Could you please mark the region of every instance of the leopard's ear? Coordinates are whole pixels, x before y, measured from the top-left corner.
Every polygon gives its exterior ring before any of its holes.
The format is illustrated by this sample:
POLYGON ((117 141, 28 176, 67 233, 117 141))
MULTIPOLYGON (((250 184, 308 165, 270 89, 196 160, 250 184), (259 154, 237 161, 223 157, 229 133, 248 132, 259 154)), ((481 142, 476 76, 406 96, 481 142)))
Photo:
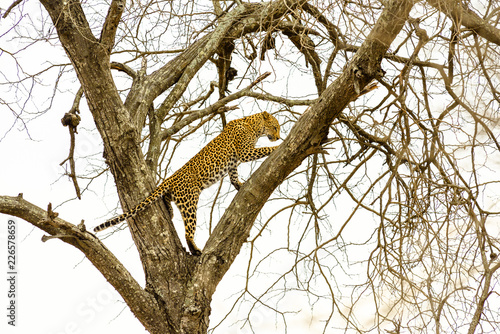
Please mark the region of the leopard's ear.
POLYGON ((271 115, 266 111, 264 111, 260 114, 262 114, 264 119, 267 120, 271 118, 271 115))

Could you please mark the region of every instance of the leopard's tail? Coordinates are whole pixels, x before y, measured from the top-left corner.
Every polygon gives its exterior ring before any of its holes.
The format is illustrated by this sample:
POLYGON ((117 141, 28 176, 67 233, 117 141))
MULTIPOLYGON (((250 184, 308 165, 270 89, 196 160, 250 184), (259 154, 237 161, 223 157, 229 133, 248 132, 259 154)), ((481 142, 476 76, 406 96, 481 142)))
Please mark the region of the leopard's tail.
POLYGON ((152 194, 142 201, 136 206, 131 210, 120 215, 114 218, 110 219, 94 228, 94 232, 99 232, 112 226, 114 226, 123 221, 134 216, 145 209, 160 197, 165 195, 165 192, 161 184, 152 194))

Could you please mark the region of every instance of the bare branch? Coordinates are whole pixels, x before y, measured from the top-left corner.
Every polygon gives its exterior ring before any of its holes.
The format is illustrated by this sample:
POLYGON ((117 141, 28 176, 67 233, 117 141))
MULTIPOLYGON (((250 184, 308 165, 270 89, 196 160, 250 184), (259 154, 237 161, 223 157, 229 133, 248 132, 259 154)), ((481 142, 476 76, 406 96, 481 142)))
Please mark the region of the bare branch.
POLYGON ((500 30, 494 27, 471 10, 460 1, 448 0, 427 0, 428 4, 434 7, 448 16, 455 22, 457 26, 463 25, 467 28, 472 30, 480 36, 493 43, 500 45, 500 30))
POLYGON ((224 16, 215 31, 211 35, 211 37, 204 47, 198 50, 198 56, 189 63, 176 85, 156 112, 158 119, 163 120, 167 114, 186 89, 188 84, 199 69, 209 58, 219 46, 223 39, 227 38, 227 34, 233 25, 247 10, 245 6, 238 6, 235 10, 224 16))
MULTIPOLYGON (((192 279, 193 285, 188 289, 185 310, 196 309, 199 304, 203 302, 196 292, 194 286, 201 287, 211 296, 216 286, 211 285, 214 281, 219 282, 234 260, 244 242, 248 237, 250 230, 257 215, 269 196, 274 190, 285 178, 291 172, 316 148, 321 145, 327 135, 329 126, 356 94, 354 90, 353 76, 349 72, 354 68, 362 68, 362 88, 375 77, 380 67, 380 61, 392 42, 403 26, 413 5, 411 1, 393 1, 386 7, 374 28, 358 52, 339 78, 327 88, 316 103, 306 112, 299 119, 284 142, 267 158, 261 166, 241 188, 226 211, 207 242, 202 255, 201 262, 197 267, 192 279)), ((184 317, 188 319, 195 315, 184 313, 184 317)))
POLYGON ((133 79, 135 79, 137 77, 137 73, 130 67, 125 64, 120 63, 116 62, 111 62, 110 67, 111 65, 111 69, 114 69, 125 73, 131 77, 133 79))
POLYGON ((12 9, 14 8, 22 2, 24 0, 17 0, 13 2, 7 9, 2 17, 2 18, 6 18, 12 9))
POLYGON ((113 47, 116 33, 122 14, 125 8, 125 0, 113 0, 108 10, 107 16, 100 36, 100 41, 107 50, 108 53, 110 53, 113 47))
POLYGON ((313 41, 308 35, 305 30, 306 29, 301 29, 301 25, 298 23, 293 23, 295 24, 280 25, 280 29, 282 29, 283 34, 287 36, 290 40, 304 56, 306 61, 306 65, 310 63, 315 81, 318 92, 319 96, 324 88, 323 81, 320 68, 321 60, 315 50, 315 46, 313 41))
MULTIPOLYGON (((57 214, 53 213, 49 204, 48 212, 23 199, 22 194, 16 197, 0 196, 0 212, 6 214, 18 217, 25 220, 35 226, 48 233, 53 237, 56 237, 82 251, 85 255, 119 293, 131 308, 132 312, 140 319, 144 316, 159 312, 159 307, 155 299, 148 293, 142 289, 136 281, 118 259, 93 234, 57 217, 57 214)), ((162 323, 157 323, 158 326, 163 327, 162 323)), ((159 318, 157 322, 161 322, 159 318)))
POLYGON ((74 159, 75 141, 75 134, 77 134, 77 127, 79 124, 81 119, 79 115, 79 105, 81 98, 83 94, 83 89, 81 86, 76 95, 72 106, 69 112, 65 114, 61 121, 63 126, 67 126, 70 134, 70 149, 68 157, 60 163, 61 167, 65 162, 69 160, 70 164, 70 172, 68 175, 73 181, 76 193, 78 199, 81 199, 81 194, 77 179, 75 163, 74 159))
MULTIPOLYGON (((197 120, 213 113, 224 107, 228 103, 237 99, 244 96, 247 96, 253 87, 263 80, 271 74, 270 72, 266 72, 253 81, 251 84, 242 90, 221 99, 207 108, 196 111, 191 112, 189 115, 173 125, 169 129, 162 131, 160 136, 162 141, 168 138, 176 133, 193 122, 197 120)), ((234 108, 228 108, 223 112, 236 109, 234 108)))

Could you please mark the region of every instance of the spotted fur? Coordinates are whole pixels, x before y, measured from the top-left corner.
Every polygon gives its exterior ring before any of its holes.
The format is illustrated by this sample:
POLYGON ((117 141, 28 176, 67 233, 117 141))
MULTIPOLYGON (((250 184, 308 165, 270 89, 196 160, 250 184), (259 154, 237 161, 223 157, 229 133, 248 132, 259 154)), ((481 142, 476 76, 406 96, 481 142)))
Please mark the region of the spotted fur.
POLYGON ((238 178, 237 166, 242 162, 249 162, 269 155, 278 146, 270 147, 256 148, 255 144, 260 137, 266 136, 273 142, 280 138, 280 127, 278 121, 267 112, 263 112, 229 122, 223 131, 183 166, 172 175, 166 179, 155 189, 153 193, 131 210, 94 228, 95 233, 101 231, 122 221, 134 216, 160 197, 164 198, 168 204, 170 216, 172 213, 170 201, 174 201, 181 213, 185 227, 185 237, 191 253, 199 256, 201 252, 194 242, 194 237, 196 226, 196 219, 197 205, 201 191, 210 186, 228 174, 232 185, 238 190, 242 185, 238 178))

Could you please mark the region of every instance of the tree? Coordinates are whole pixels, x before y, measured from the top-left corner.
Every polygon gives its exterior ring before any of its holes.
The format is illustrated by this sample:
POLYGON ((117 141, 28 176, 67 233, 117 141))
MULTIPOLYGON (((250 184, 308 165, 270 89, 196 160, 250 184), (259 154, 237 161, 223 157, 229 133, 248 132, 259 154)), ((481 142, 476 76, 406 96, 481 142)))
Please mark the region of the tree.
MULTIPOLYGON (((499 176, 495 169, 500 148, 495 130, 499 105, 498 80, 499 8, 495 2, 461 2, 448 0, 364 2, 285 0, 266 3, 233 2, 123 2, 89 4, 76 1, 42 1, 42 17, 49 15, 52 28, 21 20, 23 4, 16 1, 3 15, 11 24, 9 34, 21 39, 24 24, 43 37, 32 39, 34 44, 42 41, 62 46, 71 64, 54 65, 32 76, 22 71, 21 46, 15 51, 1 49, 18 65, 19 81, 4 75, 4 82, 12 85, 17 97, 1 101, 16 117, 16 122, 25 119, 23 101, 37 97, 29 89, 21 101, 16 100, 29 80, 37 85, 53 66, 61 70, 52 84, 56 93, 62 78, 75 72, 81 87, 65 120, 74 145, 80 100, 83 95, 103 144, 103 157, 116 186, 122 209, 129 210, 153 191, 175 157, 176 148, 192 134, 216 125, 223 126, 235 100, 253 103, 252 112, 265 106, 281 120, 288 133, 278 149, 270 155, 237 192, 211 232, 200 257, 191 256, 183 247, 164 205, 159 202, 127 222, 144 269, 146 284, 143 288, 117 258, 83 223, 75 224, 61 218, 50 208, 43 210, 20 197, 0 196, 0 212, 21 218, 82 251, 120 295, 145 328, 152 333, 206 333, 209 327, 212 295, 244 246, 250 251, 245 286, 237 303, 250 296, 253 304, 262 304, 279 314, 285 326, 290 309, 279 304, 292 289, 305 294, 313 307, 327 303, 324 330, 337 326, 332 319, 342 319, 342 328, 368 331, 374 328, 413 332, 430 331, 495 331, 498 327, 498 289, 493 282, 498 279, 499 259, 498 201, 494 190, 499 176), (290 266, 275 276, 270 274, 266 289, 252 290, 248 284, 275 255, 290 266), (286 233, 273 233, 271 250, 258 244, 273 217, 290 214, 286 233), (260 71, 262 64, 270 64, 278 81, 288 87, 295 84, 299 75, 313 79, 306 86, 304 80, 295 92, 280 91, 260 71), (268 221, 255 220, 270 197, 279 205, 268 221), (371 322, 361 321, 360 309, 370 298, 375 315, 371 322), (375 79, 380 87, 368 98, 355 101, 375 79), (365 272, 364 281, 353 275, 365 272), (217 86, 218 97, 211 96, 217 86)), ((70 151, 71 176, 78 198, 81 194, 74 159, 70 151)), ((222 203, 217 194, 213 206, 222 203)))

